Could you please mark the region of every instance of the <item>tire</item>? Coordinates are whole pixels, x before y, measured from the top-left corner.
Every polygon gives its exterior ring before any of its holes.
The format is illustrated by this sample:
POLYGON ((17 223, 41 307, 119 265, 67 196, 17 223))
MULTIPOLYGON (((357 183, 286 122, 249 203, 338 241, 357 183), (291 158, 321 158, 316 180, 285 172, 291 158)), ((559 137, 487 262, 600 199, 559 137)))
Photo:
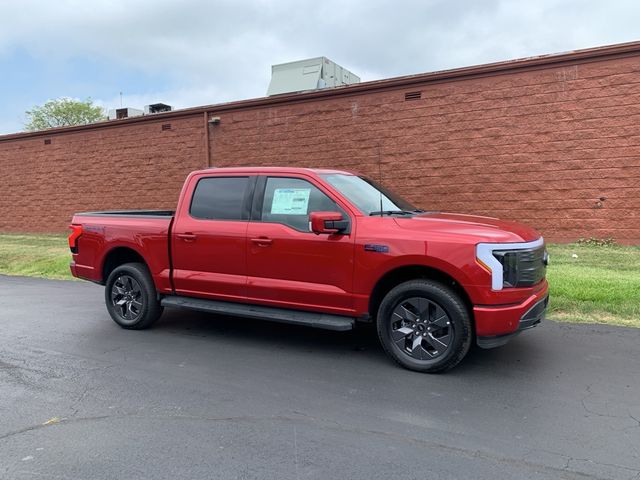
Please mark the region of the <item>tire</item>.
POLYGON ((377 316, 377 330, 380 341, 387 354, 400 365, 410 370, 427 373, 442 372, 452 368, 462 360, 469 350, 472 340, 472 326, 470 314, 465 303, 457 293, 450 288, 438 282, 427 280, 413 280, 401 284, 389 291, 380 304, 377 316))
POLYGON ((114 321, 124 329, 144 329, 149 327, 161 316, 163 309, 158 300, 156 290, 150 274, 146 266, 141 263, 128 263, 115 268, 108 277, 105 287, 105 299, 107 310, 114 321))

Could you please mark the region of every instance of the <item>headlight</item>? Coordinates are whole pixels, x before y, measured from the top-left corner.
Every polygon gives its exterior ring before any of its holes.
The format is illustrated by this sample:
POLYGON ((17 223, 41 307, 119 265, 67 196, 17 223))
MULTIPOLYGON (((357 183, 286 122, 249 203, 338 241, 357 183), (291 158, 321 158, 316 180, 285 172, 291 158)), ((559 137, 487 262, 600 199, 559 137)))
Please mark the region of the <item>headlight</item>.
POLYGON ((544 244, 544 240, 541 238, 533 242, 496 244, 490 243, 481 243, 476 246, 476 256, 479 262, 491 271, 492 279, 492 290, 514 287, 529 287, 541 281, 545 276, 548 257, 544 244))

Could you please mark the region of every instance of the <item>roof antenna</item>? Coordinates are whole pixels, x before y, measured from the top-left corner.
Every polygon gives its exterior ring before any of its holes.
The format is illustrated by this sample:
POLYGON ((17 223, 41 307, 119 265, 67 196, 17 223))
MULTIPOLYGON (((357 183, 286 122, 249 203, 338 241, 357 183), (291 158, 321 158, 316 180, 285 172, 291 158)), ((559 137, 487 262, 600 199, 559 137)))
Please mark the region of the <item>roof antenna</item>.
MULTIPOLYGON (((381 142, 377 141, 377 149, 378 163, 379 177, 380 187, 382 187, 382 175, 381 160, 380 147, 380 143, 381 142)), ((380 201, 380 216, 382 217, 384 216, 383 211, 383 196, 381 191, 379 189, 380 201)))

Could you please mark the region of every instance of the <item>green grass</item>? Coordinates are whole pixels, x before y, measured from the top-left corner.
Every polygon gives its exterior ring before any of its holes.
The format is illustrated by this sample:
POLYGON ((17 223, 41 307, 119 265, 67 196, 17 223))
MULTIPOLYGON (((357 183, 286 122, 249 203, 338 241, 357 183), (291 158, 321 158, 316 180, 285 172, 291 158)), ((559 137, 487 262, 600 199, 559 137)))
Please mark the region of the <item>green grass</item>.
POLYGON ((0 274, 29 276, 59 279, 73 279, 69 270, 69 263, 71 258, 66 235, 36 235, 0 234, 0 274))
POLYGON ((551 288, 551 294, 549 318, 573 322, 604 323, 640 327, 640 247, 583 245, 579 244, 561 245, 553 244, 548 246, 550 261, 547 275, 551 288))
MULTIPOLYGON (((548 269, 548 277, 551 287, 551 297, 549 318, 563 321, 613 324, 640 327, 640 247, 617 246, 613 245, 602 246, 583 244, 557 245, 552 243, 548 248, 550 255, 550 265, 548 269)), ((65 235, 32 235, 0 234, 0 274, 32 276, 59 279, 72 279, 68 266, 71 258, 65 235)))

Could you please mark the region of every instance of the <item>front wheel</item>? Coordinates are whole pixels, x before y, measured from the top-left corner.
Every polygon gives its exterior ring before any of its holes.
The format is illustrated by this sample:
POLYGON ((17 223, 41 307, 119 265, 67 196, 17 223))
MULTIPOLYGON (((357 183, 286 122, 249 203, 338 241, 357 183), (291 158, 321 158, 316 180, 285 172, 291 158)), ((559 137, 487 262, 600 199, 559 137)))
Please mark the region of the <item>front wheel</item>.
POLYGON ((384 298, 380 305, 377 316, 377 330, 382 345, 387 354, 402 366, 411 370, 430 373, 441 372, 452 368, 462 360, 470 348, 472 337, 471 319, 465 303, 455 291, 438 282, 427 280, 413 280, 401 284, 392 289, 384 298))
POLYGON ((123 328, 130 329, 144 329, 152 325, 160 316, 163 310, 157 298, 156 290, 152 279, 146 266, 140 263, 127 263, 114 269, 108 277, 105 287, 105 300, 108 312, 114 321, 123 328))

